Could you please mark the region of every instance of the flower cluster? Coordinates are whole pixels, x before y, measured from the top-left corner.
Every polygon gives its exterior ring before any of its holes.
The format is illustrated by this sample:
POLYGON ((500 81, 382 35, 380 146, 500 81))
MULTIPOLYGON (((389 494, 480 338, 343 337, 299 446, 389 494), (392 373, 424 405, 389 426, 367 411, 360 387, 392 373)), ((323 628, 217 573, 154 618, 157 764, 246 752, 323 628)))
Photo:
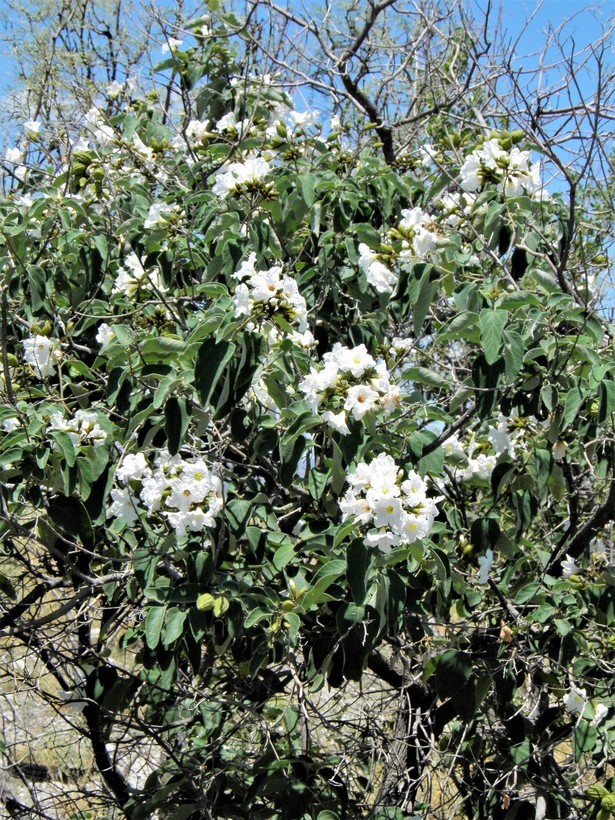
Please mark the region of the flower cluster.
POLYGON ((519 420, 515 418, 510 418, 500 414, 496 426, 490 425, 486 435, 479 440, 473 432, 465 442, 455 434, 449 437, 442 445, 445 454, 458 468, 458 475, 463 481, 481 483, 488 482, 500 456, 505 454, 514 459, 517 449, 524 446, 523 441, 525 433, 524 428, 519 420))
POLYGON ((305 378, 300 382, 299 387, 311 409, 317 413, 323 404, 328 408, 321 414, 324 421, 332 428, 343 434, 349 434, 347 423, 347 414, 358 420, 371 411, 383 410, 389 416, 401 403, 401 393, 399 387, 391 384, 389 375, 384 362, 377 362, 368 352, 364 344, 351 349, 336 343, 331 351, 324 354, 321 368, 312 368, 305 378))
POLYGON ((72 418, 66 419, 61 412, 52 413, 48 431, 56 430, 67 433, 75 447, 90 445, 97 446, 103 443, 107 438, 107 434, 100 425, 97 413, 91 411, 77 410, 72 418))
POLYGON ((144 508, 150 516, 155 515, 167 522, 177 535, 185 536, 187 532, 200 532, 215 525, 215 515, 221 511, 223 504, 221 479, 216 477, 201 458, 184 458, 178 454, 171 457, 167 450, 162 450, 157 457, 154 469, 150 467, 143 453, 125 455, 116 471, 115 477, 123 486, 114 488, 111 492, 112 501, 107 513, 108 517, 120 518, 128 526, 133 525, 144 513, 144 508))
POLYGON ((37 335, 22 342, 24 350, 24 359, 36 372, 42 379, 55 375, 55 371, 54 362, 57 362, 61 356, 57 340, 40 335, 37 335))
POLYGON ((427 538, 432 531, 434 519, 438 512, 437 503, 442 497, 429 498, 427 484, 416 472, 410 471, 407 478, 391 456, 382 453, 369 463, 361 462, 353 473, 348 476, 349 489, 340 503, 343 519, 347 520, 351 517, 365 528, 365 539, 367 544, 377 547, 385 552, 395 547, 427 538))
POLYGON ((418 263, 432 260, 436 257, 437 245, 439 238, 432 218, 419 207, 402 210, 402 218, 396 227, 390 230, 387 237, 389 243, 380 251, 374 251, 364 243, 359 244, 359 265, 366 275, 368 283, 381 293, 391 293, 397 285, 398 275, 390 266, 398 266, 403 270, 408 270, 418 263))
POLYGON ((541 191, 540 173, 540 164, 531 164, 531 155, 529 151, 521 151, 515 146, 509 151, 501 147, 500 141, 496 138, 492 138, 467 157, 460 170, 460 185, 465 191, 474 192, 480 190, 485 183, 495 183, 498 190, 504 193, 506 197, 517 197, 525 193, 531 195, 541 191))
MULTIPOLYGON (((237 315, 250 317, 251 321, 255 323, 269 322, 274 324, 282 320, 289 325, 296 326, 298 330, 289 337, 297 342, 308 346, 313 343, 313 338, 307 327, 307 306, 304 298, 300 293, 296 281, 290 276, 283 274, 281 266, 274 266, 264 271, 256 271, 256 253, 252 252, 233 276, 239 282, 233 300, 237 315)), ((277 330, 272 326, 270 335, 270 341, 275 341, 277 337, 277 330)))
POLYGON ((147 272, 141 262, 134 252, 125 259, 124 266, 119 269, 111 294, 118 293, 124 293, 128 298, 133 299, 141 292, 154 290, 162 293, 166 290, 159 271, 156 267, 147 272))
POLYGON ((244 162, 234 162, 224 166, 224 169, 216 174, 212 192, 224 199, 228 194, 249 193, 258 188, 262 179, 268 175, 271 170, 270 164, 261 157, 247 157, 244 162))
POLYGON ((143 225, 144 229, 153 229, 165 227, 170 223, 178 216, 180 211, 179 206, 163 202, 155 202, 150 207, 146 218, 143 225))

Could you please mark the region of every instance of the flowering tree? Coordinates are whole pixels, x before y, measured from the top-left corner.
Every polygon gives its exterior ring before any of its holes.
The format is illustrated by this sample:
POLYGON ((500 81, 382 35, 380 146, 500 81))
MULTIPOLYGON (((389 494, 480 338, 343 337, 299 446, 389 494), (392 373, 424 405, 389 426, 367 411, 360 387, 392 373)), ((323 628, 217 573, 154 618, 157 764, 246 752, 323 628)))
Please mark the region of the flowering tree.
MULTIPOLYGON (((86 742, 89 771, 75 789, 88 807, 133 818, 270 817, 589 817, 605 820, 615 812, 612 754, 613 582, 611 522, 615 516, 613 421, 615 390, 612 328, 596 300, 591 277, 604 266, 600 246, 587 255, 575 205, 578 182, 551 143, 547 157, 561 171, 562 191, 544 186, 550 169, 525 131, 473 115, 475 100, 459 95, 450 114, 464 123, 456 140, 444 118, 435 115, 398 162, 381 126, 352 142, 342 114, 326 126, 314 112, 298 111, 283 82, 251 70, 253 32, 231 14, 198 19, 168 39, 167 103, 115 81, 73 132, 29 125, 5 161, 13 184, 0 205, 2 285, 1 527, 4 553, 1 630, 12 651, 26 647, 21 675, 86 742)), ((6 762, 27 780, 29 764, 6 731, 6 762)), ((44 817, 49 809, 33 786, 28 811, 44 817)), ((26 798, 5 797, 9 810, 26 798)))

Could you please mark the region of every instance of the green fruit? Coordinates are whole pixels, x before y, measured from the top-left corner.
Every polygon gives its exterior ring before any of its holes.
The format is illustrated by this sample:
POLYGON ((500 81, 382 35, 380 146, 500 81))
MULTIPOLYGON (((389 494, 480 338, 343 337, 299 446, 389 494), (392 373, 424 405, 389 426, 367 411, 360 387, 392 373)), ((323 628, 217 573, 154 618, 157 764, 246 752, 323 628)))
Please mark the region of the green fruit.
POLYGON ((607 794, 602 798, 601 803, 601 808, 614 814, 615 814, 615 794, 607 794))
POLYGON ((608 789, 604 786, 600 784, 596 784, 588 788, 585 792, 585 796, 590 799, 595 800, 600 800, 604 797, 609 795, 608 789))
POLYGON ((212 595, 208 593, 204 593, 199 596, 196 603, 197 609, 202 612, 211 611, 214 607, 215 599, 212 595))

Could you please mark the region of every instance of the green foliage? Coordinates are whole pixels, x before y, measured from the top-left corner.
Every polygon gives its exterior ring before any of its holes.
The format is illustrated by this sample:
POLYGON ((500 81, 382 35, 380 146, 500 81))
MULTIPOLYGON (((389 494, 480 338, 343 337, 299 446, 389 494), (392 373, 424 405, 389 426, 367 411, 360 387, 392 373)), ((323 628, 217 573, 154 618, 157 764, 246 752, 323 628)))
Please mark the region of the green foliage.
MULTIPOLYGON (((390 736, 408 746, 408 807, 419 810, 429 771, 449 770, 467 816, 501 816, 500 793, 521 813, 528 795, 544 795, 553 818, 584 805, 582 771, 602 778, 613 724, 612 677, 613 570, 599 548, 613 518, 615 378, 611 329, 592 305, 552 274, 569 256, 557 251, 571 218, 562 197, 544 197, 524 153, 513 178, 512 137, 490 138, 501 161, 472 190, 465 161, 487 149, 478 129, 419 173, 393 170, 370 145, 350 158, 339 137, 279 107, 292 102, 279 89, 244 73, 236 84, 225 81, 242 66, 226 41, 231 17, 199 47, 176 48, 159 70, 173 73, 199 116, 163 114, 156 100, 127 97, 89 126, 87 150, 74 151, 65 164, 30 170, 0 204, 3 345, 0 456, 3 548, 30 582, 52 576, 92 606, 79 611, 73 658, 55 666, 62 688, 84 678, 92 717, 85 730, 94 746, 118 743, 117 726, 136 744, 144 725, 159 743, 145 784, 100 765, 113 799, 127 816, 288 818, 409 817, 379 786, 389 775, 374 770, 373 745, 389 753, 390 736), (360 692, 381 722, 347 734, 352 719, 326 718, 323 702, 336 689, 343 714, 360 692), (366 685, 373 673, 399 692, 401 706, 392 708, 366 685)), ((17 586, 3 574, 0 595, 14 602, 17 586)), ((608 812, 610 796, 586 794, 608 812)))

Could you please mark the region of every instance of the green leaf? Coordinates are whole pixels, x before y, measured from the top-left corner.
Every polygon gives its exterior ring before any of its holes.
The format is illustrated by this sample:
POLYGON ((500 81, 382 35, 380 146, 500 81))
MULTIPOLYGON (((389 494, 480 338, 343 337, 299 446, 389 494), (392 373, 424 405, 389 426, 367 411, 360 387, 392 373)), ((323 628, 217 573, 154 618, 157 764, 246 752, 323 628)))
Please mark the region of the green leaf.
POLYGON ((108 255, 108 244, 107 239, 103 234, 98 234, 93 237, 93 241, 100 255, 103 262, 107 261, 108 255))
POLYGON ((402 375, 403 379, 417 383, 424 384, 438 388, 449 388, 453 383, 450 379, 443 375, 421 366, 413 366, 404 371, 402 375))
POLYGON ((300 174, 299 179, 304 201, 310 207, 315 203, 315 189, 318 179, 314 174, 300 174))
MULTIPOLYGON (((179 355, 185 350, 186 344, 182 339, 171 336, 161 336, 147 339, 140 345, 139 350, 141 356, 146 364, 158 364, 176 360, 179 355)), ((116 330, 114 325, 114 332, 116 330)))
POLYGON ((461 339, 466 341, 477 342, 480 340, 479 326, 479 314, 469 311, 463 311, 454 316, 438 335, 438 341, 461 339))
POLYGON ((295 546, 289 541, 288 541, 277 548, 274 555, 273 560, 274 567, 280 572, 293 558, 295 554, 295 546))
POLYGON ((165 407, 165 430, 167 437, 167 447, 171 456, 175 455, 179 450, 184 439, 190 420, 186 399, 172 396, 167 399, 165 407))
POLYGON ((301 601, 306 610, 312 606, 331 599, 331 596, 326 594, 326 590, 343 575, 346 569, 346 562, 338 559, 335 559, 324 565, 318 572, 310 584, 310 588, 301 601))
POLYGON ((520 290, 504 294, 497 302, 497 307, 508 311, 529 305, 541 307, 541 303, 536 295, 524 290, 520 290))
POLYGON ((373 551, 366 545, 362 539, 356 539, 352 541, 347 550, 346 557, 347 568, 346 573, 352 596, 355 603, 359 605, 365 603, 367 591, 367 577, 370 567, 373 562, 373 551))
POLYGON ((570 425, 577 417, 581 406, 584 400, 584 394, 578 386, 573 388, 567 393, 564 404, 563 423, 562 429, 564 429, 570 425))
POLYGON ((166 613, 164 622, 163 645, 168 648, 176 642, 183 634, 184 624, 188 614, 186 610, 181 610, 177 607, 171 607, 166 613))
POLYGON ((48 512, 50 517, 58 529, 64 534, 70 537, 80 537, 84 546, 89 549, 94 548, 94 533, 90 517, 85 506, 79 498, 58 496, 49 506, 48 512))
POLYGON ((515 603, 521 604, 533 600, 542 588, 540 584, 533 582, 520 587, 514 598, 515 603))
POLYGON ((438 288, 439 280, 439 275, 437 271, 428 268, 422 278, 419 291, 418 296, 414 305, 413 318, 414 332, 418 337, 421 333, 422 326, 438 288))
POLYGON ((504 353, 504 357, 506 368, 506 376, 509 381, 513 381, 523 366, 525 347, 523 339, 521 335, 515 331, 508 329, 503 331, 504 353))
POLYGON ((508 312, 501 310, 483 309, 480 314, 481 344, 488 364, 493 364, 499 356, 502 343, 502 332, 508 320, 508 312))
POLYGON ((526 738, 521 742, 510 747, 510 752, 511 756, 517 765, 522 768, 526 768, 531 756, 531 738, 526 738))
POLYGON ((145 641, 149 649, 153 650, 158 646, 167 608, 163 606, 155 606, 150 608, 144 623, 145 641))
POLYGON ((598 420, 601 424, 607 422, 615 411, 615 382, 610 379, 604 379, 600 384, 599 392, 600 398, 600 403, 598 415, 598 420))
POLYGON ((200 347, 195 361, 195 384, 201 403, 205 406, 209 404, 214 390, 235 350, 235 344, 229 341, 217 342, 212 338, 208 338, 200 347))
POLYGON ((472 675, 472 661, 469 654, 462 651, 452 649, 446 651, 439 657, 436 669, 436 687, 438 694, 441 698, 447 698, 452 696, 465 685, 472 675))
POLYGON ((583 755, 593 752, 598 738, 598 732, 597 727, 593 726, 589 721, 582 719, 574 732, 573 738, 575 754, 575 760, 579 760, 583 755))

